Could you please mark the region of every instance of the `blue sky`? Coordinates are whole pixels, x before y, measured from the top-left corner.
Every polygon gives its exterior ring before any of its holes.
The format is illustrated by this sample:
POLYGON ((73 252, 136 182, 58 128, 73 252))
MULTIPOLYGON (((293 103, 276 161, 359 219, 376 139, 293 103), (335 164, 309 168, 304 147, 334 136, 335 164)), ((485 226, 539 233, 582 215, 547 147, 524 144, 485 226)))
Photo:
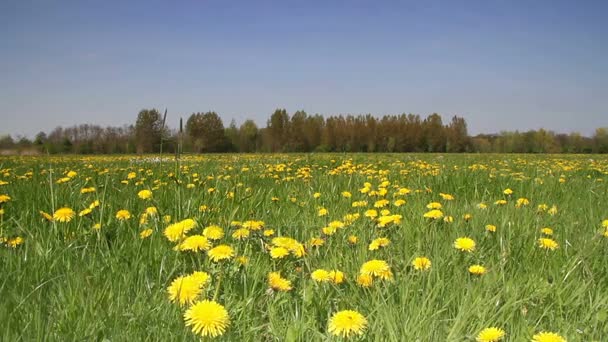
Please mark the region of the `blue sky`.
POLYGON ((302 108, 311 114, 369 113, 378 114, 416 113, 425 116, 436 111, 447 119, 455 114, 467 118, 470 133, 546 128, 561 132, 578 131, 589 136, 596 127, 608 126, 608 1, 209 1, 24 1, 2 0, 0 10, 0 134, 33 134, 77 123, 120 125, 133 123, 140 108, 168 108, 170 125, 176 127, 180 116, 186 118, 191 112, 214 110, 222 116, 226 125, 233 119, 240 123, 249 117, 262 125, 276 107, 285 108, 291 113, 302 108))

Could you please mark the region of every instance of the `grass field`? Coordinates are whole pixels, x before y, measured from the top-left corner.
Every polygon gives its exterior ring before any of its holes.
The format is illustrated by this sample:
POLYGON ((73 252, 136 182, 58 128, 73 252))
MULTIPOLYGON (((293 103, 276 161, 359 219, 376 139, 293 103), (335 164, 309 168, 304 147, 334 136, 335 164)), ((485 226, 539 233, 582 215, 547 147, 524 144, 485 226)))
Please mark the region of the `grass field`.
POLYGON ((0 162, 0 300, 1 341, 195 341, 208 334, 225 341, 320 341, 338 339, 336 332, 354 341, 492 341, 492 335, 479 335, 486 328, 495 327, 504 331, 505 341, 557 341, 608 341, 608 156, 509 155, 323 154, 319 155, 243 155, 187 156, 177 163, 169 157, 161 162, 155 156, 87 157, 1 157, 0 162), (330 319, 341 310, 352 310, 364 316, 355 322, 330 319), (197 335, 184 319, 186 312, 201 328, 197 335))

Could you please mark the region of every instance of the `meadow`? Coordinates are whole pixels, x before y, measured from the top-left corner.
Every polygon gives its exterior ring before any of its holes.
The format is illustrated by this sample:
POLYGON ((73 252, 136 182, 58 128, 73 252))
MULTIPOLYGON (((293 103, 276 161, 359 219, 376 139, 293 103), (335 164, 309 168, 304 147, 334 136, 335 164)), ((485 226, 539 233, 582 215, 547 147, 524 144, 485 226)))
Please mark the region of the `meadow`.
POLYGON ((309 154, 224 154, 158 158, 154 156, 93 156, 0 157, 0 339, 4 341, 184 341, 210 340, 243 341, 315 341, 338 340, 371 341, 607 341, 608 337, 608 156, 592 155, 309 154))

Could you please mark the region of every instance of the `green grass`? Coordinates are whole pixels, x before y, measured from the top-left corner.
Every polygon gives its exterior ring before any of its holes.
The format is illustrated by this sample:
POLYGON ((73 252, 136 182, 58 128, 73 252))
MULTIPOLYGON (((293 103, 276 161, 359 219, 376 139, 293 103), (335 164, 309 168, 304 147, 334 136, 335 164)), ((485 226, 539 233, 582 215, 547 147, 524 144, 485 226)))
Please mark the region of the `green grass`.
POLYGON ((187 156, 178 164, 169 159, 161 165, 137 156, 117 157, 1 157, 0 162, 0 192, 13 198, 2 206, 0 237, 23 237, 24 243, 14 248, 0 245, 0 339, 6 341, 125 341, 129 340, 190 341, 200 340, 183 322, 184 309, 169 301, 166 288, 176 277, 199 269, 213 276, 201 298, 214 299, 227 308, 232 322, 220 341, 320 341, 336 339, 327 332, 327 320, 338 310, 351 309, 361 312, 369 322, 365 334, 353 340, 378 341, 473 341, 481 329, 492 326, 503 328, 507 334, 504 341, 526 341, 539 331, 553 331, 572 341, 602 341, 608 339, 608 238, 603 236, 602 220, 608 219, 608 157, 602 156, 458 155, 385 154, 243 155, 187 156), (203 253, 177 252, 163 234, 163 215, 171 215, 172 222, 192 217, 199 223, 193 234, 214 223, 222 226, 227 234, 221 241, 250 259, 244 268, 231 261, 214 264, 203 253), (230 221, 261 220, 279 236, 289 236, 307 245, 307 256, 274 261, 263 247, 272 239, 257 235, 241 242, 231 238, 230 221), (404 216, 401 224, 379 229, 364 213, 378 198, 358 192, 369 181, 375 190, 384 179, 390 181, 386 198, 392 201, 399 186, 411 189, 403 207, 387 206, 391 213, 404 216), (361 265, 372 258, 388 261, 395 280, 375 282, 371 288, 361 288, 355 281, 361 265), (67 206, 78 212, 98 198, 102 203, 89 217, 75 217, 70 223, 48 222, 39 214, 67 206), (322 236, 321 227, 350 213, 361 213, 360 219, 326 239, 323 247, 309 248, 308 239, 322 236), (319 268, 342 270, 347 280, 341 285, 318 284, 310 279, 310 273, 319 268), (265 277, 274 270, 292 281, 293 291, 269 292, 265 277), (453 216, 453 223, 435 222, 423 218, 428 202, 442 202, 444 214, 453 216), (549 252, 538 247, 541 227, 552 227, 559 249, 549 252), (474 253, 458 252, 452 245, 455 238, 469 236, 478 244, 474 253), (433 262, 430 271, 420 272, 409 266, 416 256, 427 256, 433 262), (157 206, 161 217, 140 226, 139 215, 149 206, 157 206), (371 252, 367 245, 376 237, 389 237, 391 245, 371 252), (484 265, 489 271, 481 277, 469 275, 467 268, 475 262, 484 265), (557 215, 536 212, 539 204, 557 205, 557 215), (137 198, 138 190, 155 188, 152 202, 137 198), (128 209, 134 217, 121 223, 114 216, 119 209, 128 209), (79 175, 64 183, 55 182, 73 169, 79 175), (524 196, 531 204, 517 209, 514 202, 524 196), (147 240, 138 235, 146 227, 155 231, 147 240), (352 201, 368 200, 368 207, 352 208, 352 201), (454 201, 442 201, 439 192, 454 195, 454 201), (360 238, 356 246, 346 242, 349 234, 360 238), (82 195, 80 189, 93 185, 97 191, 82 195), (326 217, 317 216, 319 206, 330 210, 326 217), (499 227, 495 233, 485 232, 487 223, 499 227), (122 185, 130 172, 136 172, 137 177, 122 185), (509 200, 503 207, 493 203, 498 199, 509 200), (343 198, 341 191, 350 191, 353 198, 343 198), (509 197, 502 193, 508 187, 515 192, 509 197), (100 221, 102 227, 98 232, 91 227, 100 221), (198 211, 202 204, 209 206, 209 211, 198 211), (488 204, 486 210, 476 207, 481 202, 488 204), (462 217, 467 213, 473 216, 467 223, 462 217))

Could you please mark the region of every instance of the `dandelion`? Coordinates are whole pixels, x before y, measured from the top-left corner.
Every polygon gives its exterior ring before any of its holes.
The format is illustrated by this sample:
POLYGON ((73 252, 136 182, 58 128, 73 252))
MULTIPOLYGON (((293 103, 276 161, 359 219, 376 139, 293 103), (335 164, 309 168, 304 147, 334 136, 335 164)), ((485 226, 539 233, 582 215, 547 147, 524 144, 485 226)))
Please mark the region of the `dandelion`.
POLYGON ((168 240, 172 242, 175 242, 185 237, 186 232, 187 233, 196 226, 196 222, 191 219, 187 219, 182 221, 172 224, 165 228, 163 233, 168 240))
POLYGON ((250 234, 250 232, 248 229, 244 228, 239 228, 241 229, 237 229, 232 235, 232 238, 239 240, 242 240, 248 238, 250 234))
POLYGON ((489 232, 496 232, 497 227, 495 225, 489 224, 485 226, 485 230, 489 232))
POLYGON ((356 280, 357 284, 362 287, 371 287, 373 284, 373 278, 371 275, 367 274, 359 274, 356 280))
POLYGON ((65 207, 63 208, 57 209, 53 215, 53 219, 59 222, 60 222, 64 223, 69 222, 74 218, 75 214, 75 213, 71 208, 65 207))
POLYGON ((93 211, 89 208, 87 208, 83 209, 83 210, 79 212, 78 216, 81 217, 88 215, 93 211))
POLYGON ((217 262, 223 260, 232 258, 235 254, 233 248, 227 245, 220 245, 213 248, 208 251, 208 255, 212 261, 217 262))
POLYGON ((431 202, 425 207, 428 209, 440 209, 442 208, 442 204, 438 202, 431 202))
POLYGON ((182 251, 189 251, 196 252, 200 251, 207 250, 211 247, 211 245, 206 237, 201 235, 193 235, 188 237, 179 245, 178 249, 182 251))
POLYGON ((428 270, 431 266, 431 260, 425 257, 416 257, 412 262, 412 266, 417 270, 421 271, 428 270))
POLYGON ((378 239, 374 239, 370 244, 369 243, 368 250, 372 251, 374 250, 378 250, 379 248, 388 246, 390 244, 390 240, 387 238, 376 238, 378 239))
POLYGON ((318 216, 324 216, 328 215, 328 210, 325 208, 319 208, 318 211, 318 216))
POLYGON ((501 340, 505 335, 505 331, 502 329, 494 327, 490 327, 482 330, 477 336, 476 341, 479 342, 497 342, 501 340))
POLYGON ((432 209, 424 214, 423 217, 425 218, 429 218, 434 220, 441 219, 444 215, 442 211, 437 209, 432 209))
POLYGON ((115 216, 119 221, 124 221, 129 219, 132 217, 130 212, 128 210, 124 210, 124 209, 118 211, 115 216))
POLYGON ((474 275, 480 276, 486 273, 486 269, 484 266, 480 265, 473 265, 468 268, 469 273, 473 274, 474 275))
POLYGON ((203 230, 203 235, 206 237, 211 240, 218 240, 223 238, 224 234, 224 230, 220 227, 216 225, 212 225, 207 227, 203 230))
POLYGON ((329 277, 331 282, 337 285, 343 283, 344 281, 345 276, 344 273, 338 270, 333 270, 329 272, 329 277))
POLYGON ((504 190, 503 193, 504 194, 508 196, 513 194, 513 190, 509 188, 508 188, 504 190))
POLYGON ((281 277, 280 272, 272 272, 268 274, 268 283, 271 288, 277 291, 288 291, 292 289, 291 282, 288 280, 281 277))
POLYGON ((215 337, 223 335, 230 324, 230 318, 226 309, 221 305, 214 301, 204 300, 194 304, 185 312, 184 317, 186 326, 192 326, 192 332, 203 337, 215 337))
POLYGON ((311 278, 316 282, 328 282, 331 280, 329 272, 323 269, 317 269, 311 273, 311 278))
POLYGON ((328 323, 328 331, 334 335, 346 338, 352 335, 362 335, 366 329, 368 323, 366 318, 363 315, 356 311, 350 310, 344 310, 336 313, 331 317, 328 323))
POLYGON ((270 254, 273 260, 274 259, 281 259, 289 255, 289 251, 286 248, 282 247, 274 247, 270 249, 270 254))
POLYGON ((21 237, 16 237, 11 239, 6 242, 8 246, 12 248, 16 248, 20 245, 24 243, 24 239, 21 237))
POLYGON ((399 207, 407 203, 406 202, 406 201, 402 199, 398 199, 393 202, 393 205, 399 207))
POLYGON ((374 259, 366 262, 362 265, 360 270, 360 274, 365 274, 369 275, 383 279, 392 279, 392 273, 388 264, 386 261, 374 259))
POLYGON ((553 235, 553 231, 552 229, 548 227, 545 227, 541 229, 541 232, 542 234, 550 236, 553 235))
POLYGON ((536 334, 532 337, 532 338, 531 342, 566 342, 566 339, 561 336, 558 334, 551 332, 541 332, 536 334))
POLYGON ((170 302, 176 302, 181 306, 192 304, 199 296, 202 292, 202 287, 208 282, 209 276, 204 272, 195 272, 194 274, 186 276, 180 276, 173 280, 173 281, 167 289, 170 302))
POLYGON ((538 239, 539 248, 551 250, 555 250, 559 247, 558 243, 554 240, 549 238, 542 238, 538 239))
POLYGON ((349 235, 351 236, 348 236, 347 241, 348 239, 348 243, 352 245, 357 244, 358 240, 358 237, 353 235, 349 235))
POLYGON ((45 220, 49 221, 53 221, 53 216, 50 215, 50 214, 43 211, 39 211, 39 213, 45 220))
POLYGON ((146 189, 138 192, 138 197, 143 200, 147 200, 151 198, 152 198, 152 191, 146 189))
POLYGON ((148 228, 141 231, 140 234, 139 233, 141 239, 143 239, 147 238, 152 235, 153 231, 153 230, 148 228))
POLYGON ((474 240, 470 238, 466 237, 460 237, 462 238, 457 238, 454 242, 454 248, 464 252, 469 252, 469 253, 475 250, 476 244, 474 240))
POLYGON ((377 210, 371 209, 366 211, 365 210, 364 216, 365 216, 372 219, 376 218, 378 215, 378 214, 377 210))

